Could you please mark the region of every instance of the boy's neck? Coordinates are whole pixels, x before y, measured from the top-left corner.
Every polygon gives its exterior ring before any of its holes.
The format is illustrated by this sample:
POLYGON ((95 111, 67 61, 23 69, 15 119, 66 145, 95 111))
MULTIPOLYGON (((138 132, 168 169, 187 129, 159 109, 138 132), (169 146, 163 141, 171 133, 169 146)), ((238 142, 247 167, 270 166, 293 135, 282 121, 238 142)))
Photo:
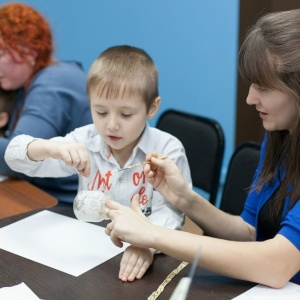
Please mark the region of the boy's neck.
POLYGON ((137 139, 130 144, 129 144, 125 147, 119 150, 110 148, 111 152, 121 168, 123 168, 130 157, 131 156, 134 149, 138 143, 141 137, 141 134, 137 139))
POLYGON ((111 151, 114 157, 117 161, 121 169, 122 168, 123 168, 126 163, 131 155, 132 154, 132 150, 128 151, 124 150, 126 149, 119 150, 111 149, 111 151))

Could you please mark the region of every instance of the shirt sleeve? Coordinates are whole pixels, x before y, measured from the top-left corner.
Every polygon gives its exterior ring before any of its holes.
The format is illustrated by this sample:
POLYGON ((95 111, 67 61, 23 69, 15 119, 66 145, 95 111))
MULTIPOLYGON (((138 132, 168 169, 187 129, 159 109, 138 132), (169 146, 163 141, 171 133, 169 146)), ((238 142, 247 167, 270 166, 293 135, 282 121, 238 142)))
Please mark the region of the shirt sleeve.
POLYGON ((292 209, 288 212, 283 221, 281 224, 281 228, 278 234, 280 234, 286 237, 290 242, 294 244, 297 249, 300 250, 300 202, 299 199, 292 209))
MULTIPOLYGON (((66 177, 77 173, 76 169, 71 167, 66 166, 64 162, 60 160, 49 158, 38 162, 30 160, 27 155, 27 146, 36 138, 26 135, 19 135, 13 139, 9 144, 5 153, 5 160, 11 169, 18 172, 22 173, 28 176, 35 177, 66 177)), ((52 138, 55 140, 60 140, 64 141, 62 137, 52 138)))

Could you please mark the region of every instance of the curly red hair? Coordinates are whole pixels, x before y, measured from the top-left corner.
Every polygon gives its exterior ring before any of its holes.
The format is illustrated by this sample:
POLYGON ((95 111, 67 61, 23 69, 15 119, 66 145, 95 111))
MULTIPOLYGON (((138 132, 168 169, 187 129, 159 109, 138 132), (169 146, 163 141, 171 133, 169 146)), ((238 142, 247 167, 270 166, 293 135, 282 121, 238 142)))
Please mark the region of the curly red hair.
POLYGON ((0 7, 0 47, 3 47, 9 51, 9 49, 13 49, 19 53, 21 57, 29 50, 27 49, 33 50, 37 53, 33 73, 34 74, 50 64, 52 57, 53 46, 52 43, 52 34, 49 26, 45 18, 38 12, 36 10, 25 4, 17 3, 8 3, 0 7))

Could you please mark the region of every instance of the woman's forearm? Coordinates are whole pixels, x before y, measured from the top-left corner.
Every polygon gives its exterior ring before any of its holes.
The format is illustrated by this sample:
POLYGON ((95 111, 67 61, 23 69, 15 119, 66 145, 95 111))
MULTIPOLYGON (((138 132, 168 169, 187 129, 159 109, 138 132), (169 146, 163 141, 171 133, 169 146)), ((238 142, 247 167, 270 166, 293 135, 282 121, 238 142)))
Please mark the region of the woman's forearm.
MULTIPOLYGON (((166 228, 151 224, 143 214, 140 209, 139 202, 139 196, 135 195, 132 199, 131 204, 131 208, 123 206, 113 200, 106 201, 106 216, 111 218, 111 222, 107 224, 105 232, 109 235, 114 244, 118 246, 122 246, 122 240, 137 247, 153 248, 166 254, 181 260, 192 262, 199 248, 201 248, 200 259, 198 265, 210 271, 234 278, 251 281, 271 286, 276 288, 281 287, 289 281, 300 269, 300 257, 299 250, 286 238, 279 234, 272 239, 263 242, 251 241, 231 241, 219 238, 215 238, 207 236, 195 235, 190 233, 166 228)), ((222 232, 224 228, 218 228, 222 232)))
POLYGON ((250 241, 255 239, 255 229, 251 226, 245 222, 238 216, 230 215, 220 210, 214 206, 208 201, 198 194, 192 190, 189 190, 185 195, 185 199, 182 199, 180 209, 208 235, 215 237, 220 238, 231 240, 250 241))
POLYGON ((263 242, 237 242, 203 236, 199 236, 188 233, 160 228, 156 227, 152 238, 153 247, 168 255, 184 261, 192 262, 200 246, 201 249, 200 258, 198 264, 199 266, 208 270, 222 275, 244 280, 265 284, 276 288, 281 287, 298 271, 300 262, 298 250, 287 240, 283 236, 278 236, 274 239, 263 242), (293 258, 287 257, 286 253, 291 254, 293 258))

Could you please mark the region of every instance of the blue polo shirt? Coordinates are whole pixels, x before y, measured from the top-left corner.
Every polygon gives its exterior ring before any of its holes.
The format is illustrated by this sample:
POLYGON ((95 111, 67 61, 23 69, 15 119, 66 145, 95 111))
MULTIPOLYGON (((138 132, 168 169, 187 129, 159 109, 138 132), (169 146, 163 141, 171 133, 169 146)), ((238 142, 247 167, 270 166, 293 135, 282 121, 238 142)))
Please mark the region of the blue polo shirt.
MULTIPOLYGON (((244 209, 241 216, 245 221, 256 228, 257 236, 257 241, 263 241, 262 234, 258 225, 258 219, 259 213, 264 204, 266 203, 279 186, 280 182, 278 177, 276 177, 273 183, 265 184, 262 188, 260 192, 252 191, 248 196, 245 203, 244 209)), ((291 200, 288 196, 286 198, 283 211, 283 219, 281 223, 281 228, 278 233, 282 235, 287 238, 290 242, 294 244, 297 249, 300 250, 300 202, 299 200, 289 212, 288 209, 291 200)), ((260 161, 254 177, 254 183, 258 179, 261 172, 264 159, 265 155, 266 147, 267 137, 266 135, 262 144, 261 151, 260 161)), ((300 271, 292 278, 300 283, 300 271)), ((284 173, 282 169, 280 172, 280 178, 284 178, 284 173)))

